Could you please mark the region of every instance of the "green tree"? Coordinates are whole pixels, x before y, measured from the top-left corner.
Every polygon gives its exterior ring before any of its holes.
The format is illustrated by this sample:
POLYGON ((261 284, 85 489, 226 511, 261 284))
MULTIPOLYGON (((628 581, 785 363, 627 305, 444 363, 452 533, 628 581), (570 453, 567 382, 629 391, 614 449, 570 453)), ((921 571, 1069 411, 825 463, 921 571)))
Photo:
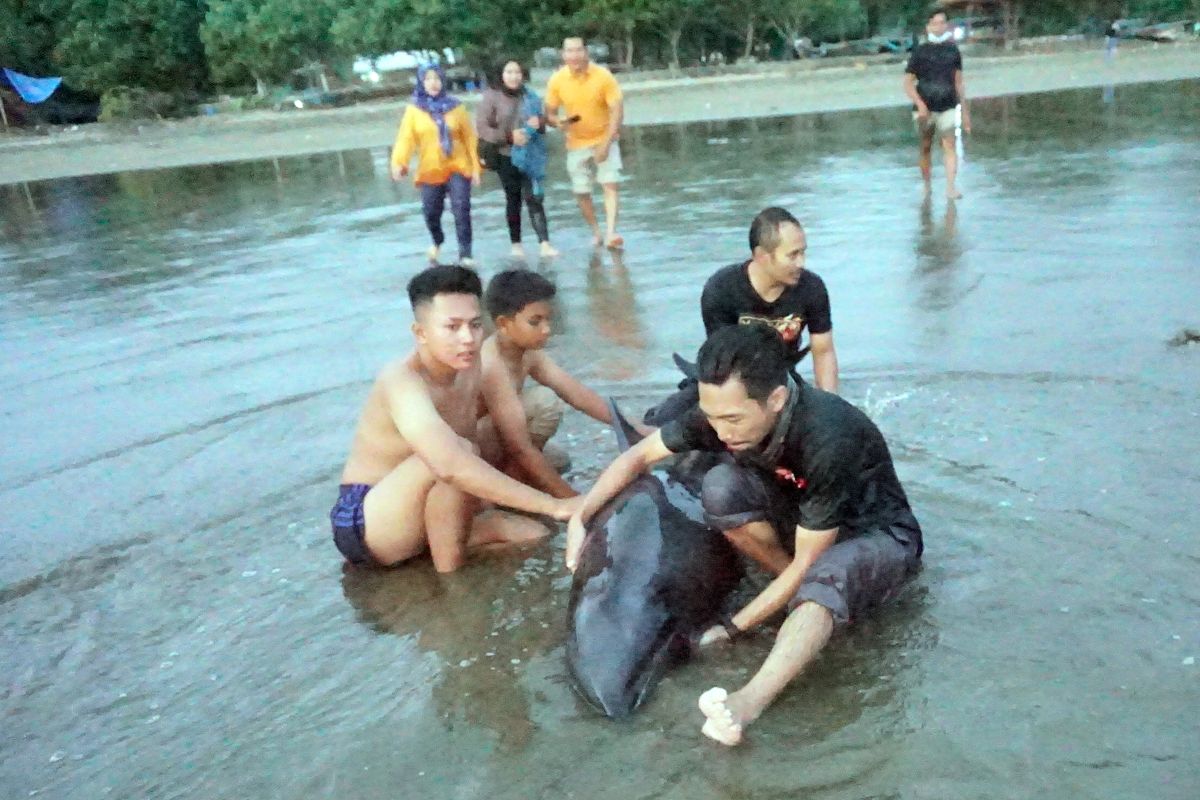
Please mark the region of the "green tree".
POLYGON ((619 42, 620 60, 626 69, 633 67, 640 32, 645 29, 653 16, 656 3, 651 0, 582 0, 572 16, 572 27, 579 32, 591 30, 605 39, 614 39, 619 42))
POLYGON ((702 13, 710 8, 711 4, 706 0, 658 0, 650 5, 651 10, 647 17, 647 21, 651 28, 661 36, 669 47, 670 57, 669 65, 674 71, 680 67, 679 49, 680 41, 685 31, 697 26, 697 20, 702 19, 702 13))
POLYGON ((528 60, 537 47, 556 44, 573 25, 579 0, 494 0, 487 2, 467 0, 353 0, 342 5, 332 25, 333 40, 338 53, 348 57, 358 55, 372 56, 402 50, 430 50, 439 52, 445 48, 462 48, 468 61, 479 66, 491 66, 493 61, 508 57, 528 60))
POLYGON ((835 40, 844 40, 869 33, 867 15, 859 0, 808 0, 809 28, 822 39, 835 40))
POLYGON ((741 58, 750 58, 753 54, 755 45, 762 32, 762 28, 766 23, 759 3, 748 3, 743 0, 720 0, 716 7, 720 26, 735 35, 740 43, 741 58))
POLYGON ((70 0, 0 0, 0 17, 4 22, 0 27, 0 66, 4 66, 32 75, 53 75, 59 72, 54 60, 54 50, 65 29, 71 4, 70 0))
POLYGON ((326 60, 334 51, 331 29, 338 7, 333 0, 210 0, 199 34, 210 64, 214 81, 221 85, 244 85, 254 80, 261 93, 266 83, 285 81, 293 71, 312 63, 326 60))
POLYGON ((1200 0, 1132 0, 1129 3, 1129 12, 1131 17, 1139 17, 1157 21, 1171 21, 1189 18, 1195 19, 1200 16, 1200 0))
POLYGON ((133 87, 169 92, 194 90, 207 85, 207 71, 203 48, 198 33, 204 0, 127 0, 118 4, 102 0, 73 0, 52 56, 67 81, 72 85, 100 93, 119 86, 133 87))
POLYGON ((402 50, 414 49, 420 46, 420 21, 415 15, 410 4, 385 0, 355 0, 344 5, 338 12, 331 26, 334 47, 344 56, 366 55, 371 56, 402 50))
POLYGON ((767 0, 759 6, 766 21, 783 39, 786 46, 785 51, 794 55, 794 43, 804 34, 817 41, 823 37, 843 38, 850 33, 862 31, 866 25, 866 15, 858 0, 767 0))

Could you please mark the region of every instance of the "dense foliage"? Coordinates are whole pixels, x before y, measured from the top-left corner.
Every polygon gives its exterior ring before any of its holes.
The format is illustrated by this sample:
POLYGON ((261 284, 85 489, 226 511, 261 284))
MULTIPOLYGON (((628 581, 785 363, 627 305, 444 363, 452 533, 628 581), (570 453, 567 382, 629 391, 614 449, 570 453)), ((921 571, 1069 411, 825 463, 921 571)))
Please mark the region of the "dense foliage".
MULTIPOLYGON (((613 61, 630 67, 693 64, 716 54, 728 63, 747 55, 778 58, 793 57, 789 43, 803 36, 817 43, 920 28, 927 0, 488 0, 98 0, 0 0, 0 65, 35 75, 60 74, 73 86, 99 93, 138 90, 184 94, 282 83, 296 70, 317 62, 342 70, 355 55, 417 49, 461 48, 472 62, 483 66, 503 53, 528 58, 538 47, 556 47, 564 34, 577 33, 609 43, 613 61)), ((1062 32, 1122 14, 1157 19, 1200 17, 1200 0, 1004 0, 1008 20, 1019 21, 1020 31, 1032 34, 1062 32)))

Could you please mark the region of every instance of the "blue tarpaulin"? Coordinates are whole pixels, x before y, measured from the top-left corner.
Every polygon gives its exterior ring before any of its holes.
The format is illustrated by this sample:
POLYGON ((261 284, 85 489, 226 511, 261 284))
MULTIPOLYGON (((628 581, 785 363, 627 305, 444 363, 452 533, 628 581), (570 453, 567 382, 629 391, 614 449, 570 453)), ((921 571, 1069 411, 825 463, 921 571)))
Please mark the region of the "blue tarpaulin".
POLYGON ((3 71, 9 82, 24 101, 33 104, 38 104, 49 98, 62 82, 62 77, 34 78, 4 67, 3 71))

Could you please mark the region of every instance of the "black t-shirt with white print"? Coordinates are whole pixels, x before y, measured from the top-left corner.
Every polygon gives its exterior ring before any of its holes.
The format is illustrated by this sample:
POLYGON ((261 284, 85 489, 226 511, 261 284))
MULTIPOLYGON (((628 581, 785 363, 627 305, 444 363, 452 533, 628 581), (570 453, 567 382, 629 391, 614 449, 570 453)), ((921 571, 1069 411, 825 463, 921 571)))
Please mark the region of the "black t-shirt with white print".
POLYGON ((952 42, 934 43, 924 42, 914 47, 906 67, 906 72, 914 75, 917 81, 916 88, 918 94, 925 103, 930 112, 937 113, 952 109, 960 103, 955 85, 954 72, 962 70, 962 58, 958 47, 952 42))
POLYGON ((738 324, 765 323, 775 328, 786 342, 799 349, 801 345, 801 333, 807 327, 810 335, 827 333, 832 330, 830 303, 824 281, 815 273, 804 270, 796 286, 788 287, 772 302, 767 302, 755 291, 748 274, 749 260, 723 267, 709 278, 702 292, 701 309, 706 335, 710 335, 721 327, 738 324))
MULTIPOLYGON (((754 454, 738 454, 740 463, 753 463, 772 479, 782 481, 795 498, 798 510, 797 524, 811 531, 839 528, 838 541, 876 530, 886 530, 903 543, 910 536, 920 537, 919 529, 890 528, 891 524, 912 511, 897 475, 886 442, 876 425, 860 410, 837 395, 814 388, 797 377, 794 390, 800 393, 791 415, 784 443, 775 464, 754 463, 754 454)), ((674 453, 695 450, 721 452, 727 450, 697 404, 661 428, 663 444, 674 453)))

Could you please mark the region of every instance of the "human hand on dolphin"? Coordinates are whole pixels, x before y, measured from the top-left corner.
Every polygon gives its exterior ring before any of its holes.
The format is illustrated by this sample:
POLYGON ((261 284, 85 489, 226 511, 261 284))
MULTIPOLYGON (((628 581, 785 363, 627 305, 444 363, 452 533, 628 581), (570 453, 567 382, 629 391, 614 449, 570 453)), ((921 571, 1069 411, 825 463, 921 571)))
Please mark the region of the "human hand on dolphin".
POLYGON ((576 495, 571 497, 557 499, 555 510, 551 516, 558 521, 567 521, 571 520, 578 515, 582 507, 584 499, 584 495, 576 495))
POLYGON ((565 559, 567 569, 573 573, 577 566, 579 553, 585 536, 586 530, 582 517, 582 505, 570 518, 567 528, 567 541, 565 559))

